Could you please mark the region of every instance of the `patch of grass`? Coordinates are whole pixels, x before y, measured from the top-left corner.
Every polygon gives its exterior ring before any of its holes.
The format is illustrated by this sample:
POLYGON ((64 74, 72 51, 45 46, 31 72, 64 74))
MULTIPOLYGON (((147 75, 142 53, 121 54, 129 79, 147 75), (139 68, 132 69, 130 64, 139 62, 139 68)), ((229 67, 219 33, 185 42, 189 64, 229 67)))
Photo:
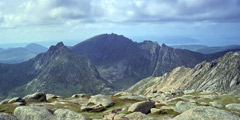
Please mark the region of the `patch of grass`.
POLYGON ((13 114, 14 111, 16 107, 19 107, 17 105, 9 104, 2 104, 4 105, 0 105, 0 112, 9 113, 9 114, 13 114))
POLYGON ((222 95, 224 96, 219 96, 217 100, 215 100, 221 103, 221 104, 226 105, 232 103, 236 103, 240 104, 240 101, 237 99, 239 98, 231 95, 222 95))
POLYGON ((157 118, 161 116, 176 116, 180 114, 180 113, 177 112, 171 109, 165 109, 161 111, 156 113, 150 113, 147 115, 157 118))

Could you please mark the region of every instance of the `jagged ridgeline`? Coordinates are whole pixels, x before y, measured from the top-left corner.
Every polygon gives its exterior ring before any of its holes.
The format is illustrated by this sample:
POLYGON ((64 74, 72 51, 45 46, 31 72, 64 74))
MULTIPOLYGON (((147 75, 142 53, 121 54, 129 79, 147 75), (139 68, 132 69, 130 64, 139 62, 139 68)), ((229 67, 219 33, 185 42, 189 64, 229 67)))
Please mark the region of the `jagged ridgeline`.
POLYGON ((200 53, 187 50, 176 49, 169 47, 164 44, 160 46, 156 42, 146 41, 139 43, 133 41, 121 35, 111 34, 102 34, 89 39, 69 48, 65 47, 63 43, 60 43, 55 46, 53 46, 46 52, 38 55, 34 58, 25 62, 17 64, 0 64, 0 99, 6 98, 8 96, 22 96, 36 92, 44 92, 64 96, 70 96, 76 93, 96 94, 101 93, 107 94, 110 92, 117 90, 122 90, 128 88, 142 79, 151 76, 160 76, 167 72, 171 71, 175 68, 181 66, 192 68, 197 64, 205 60, 210 61, 224 55, 227 52, 223 52, 205 55, 200 53))
POLYGON ((163 91, 169 90, 173 88, 185 90, 185 89, 190 90, 195 90, 200 91, 204 90, 211 91, 215 91, 224 93, 230 93, 234 95, 240 95, 240 52, 229 52, 224 56, 212 61, 213 62, 205 62, 205 61, 197 65, 193 68, 187 68, 183 66, 179 67, 175 69, 171 72, 167 73, 162 76, 158 77, 149 77, 145 79, 142 80, 130 88, 127 90, 138 94, 147 94, 152 92, 150 91, 156 91, 154 90, 163 91))

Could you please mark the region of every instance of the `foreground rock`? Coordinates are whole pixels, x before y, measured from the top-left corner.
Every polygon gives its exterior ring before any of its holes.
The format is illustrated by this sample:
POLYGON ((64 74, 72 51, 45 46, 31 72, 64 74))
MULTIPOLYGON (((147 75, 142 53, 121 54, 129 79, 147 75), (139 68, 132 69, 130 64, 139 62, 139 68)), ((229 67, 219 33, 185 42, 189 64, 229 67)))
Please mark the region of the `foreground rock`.
POLYGON ((138 96, 122 96, 118 98, 123 99, 134 100, 139 101, 147 101, 147 98, 146 97, 138 96))
POLYGON ((128 111, 131 112, 138 112, 145 113, 145 114, 149 112, 151 108, 152 108, 156 105, 152 102, 138 102, 136 103, 135 103, 128 108, 128 111))
POLYGON ((232 103, 234 104, 227 104, 225 107, 230 110, 239 111, 240 111, 240 104, 236 104, 232 103))
POLYGON ((5 113, 0 113, 0 120, 18 120, 17 117, 16 117, 13 115, 5 113))
POLYGON ((51 111, 43 107, 35 106, 20 106, 22 107, 17 107, 14 111, 14 115, 20 120, 55 120, 56 118, 52 113, 51 111))
POLYGON ((58 98, 58 96, 51 94, 46 94, 46 100, 49 101, 49 100, 58 98))
POLYGON ((111 98, 111 97, 104 95, 98 94, 100 95, 93 96, 89 99, 88 104, 91 104, 100 105, 100 104, 105 107, 109 107, 113 105, 114 105, 114 103, 112 99, 111 98))
POLYGON ((214 107, 222 108, 224 106, 220 103, 215 101, 211 102, 208 103, 214 107))
POLYGON ((232 114, 232 113, 222 110, 211 107, 201 106, 202 107, 197 107, 190 109, 183 113, 173 118, 173 120, 240 120, 240 117, 237 116, 232 114))
POLYGON ((192 108, 198 107, 196 106, 198 105, 188 102, 181 101, 177 102, 175 110, 177 112, 182 113, 192 108))
POLYGON ((90 120, 88 119, 81 114, 77 113, 67 109, 57 109, 54 113, 57 117, 59 120, 90 120))
POLYGON ((35 94, 28 95, 23 98, 26 102, 31 102, 29 101, 37 100, 43 102, 47 101, 46 98, 46 94, 42 93, 33 93, 35 94))
POLYGON ((81 111, 86 112, 84 111, 91 112, 100 112, 106 109, 106 107, 105 107, 100 104, 99 105, 87 106, 83 106, 81 107, 81 111))
POLYGON ((140 112, 135 112, 130 114, 129 114, 124 117, 128 118, 130 120, 158 120, 154 118, 144 114, 140 112))

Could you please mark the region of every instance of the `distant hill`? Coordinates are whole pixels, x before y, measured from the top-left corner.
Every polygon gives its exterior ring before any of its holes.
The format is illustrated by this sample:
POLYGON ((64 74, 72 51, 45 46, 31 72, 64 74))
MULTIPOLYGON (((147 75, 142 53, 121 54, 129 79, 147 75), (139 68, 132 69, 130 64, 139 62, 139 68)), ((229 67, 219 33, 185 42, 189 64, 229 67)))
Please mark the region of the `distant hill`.
POLYGON ((198 52, 205 54, 207 54, 219 52, 223 51, 236 49, 240 49, 240 45, 234 45, 222 46, 210 47, 202 45, 175 45, 170 47, 181 49, 185 49, 193 51, 198 52))
POLYGON ((20 63, 28 60, 36 56, 37 54, 42 53, 47 51, 47 48, 44 47, 40 45, 36 44, 30 44, 25 47, 13 48, 12 48, 0 50, 0 63, 20 63))
POLYGON ((172 88, 185 90, 185 89, 201 91, 202 90, 214 91, 231 93, 235 95, 240 95, 240 52, 229 52, 224 56, 210 62, 205 61, 199 64, 198 64, 193 68, 187 68, 183 66, 176 68, 171 72, 167 73, 162 76, 154 77, 149 77, 142 80, 127 90, 129 91, 138 94, 145 94, 145 95, 155 90, 164 91, 171 90, 172 88))

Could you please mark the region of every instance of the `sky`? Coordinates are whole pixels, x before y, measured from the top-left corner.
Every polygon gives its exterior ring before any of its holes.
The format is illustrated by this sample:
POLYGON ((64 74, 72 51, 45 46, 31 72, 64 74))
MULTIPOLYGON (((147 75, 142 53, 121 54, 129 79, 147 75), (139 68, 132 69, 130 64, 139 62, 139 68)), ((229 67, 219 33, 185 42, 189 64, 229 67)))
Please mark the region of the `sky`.
POLYGON ((140 42, 146 40, 150 40, 158 42, 159 44, 164 43, 168 45, 187 44, 198 44, 212 46, 218 46, 234 44, 240 44, 240 0, 0 0, 0 47, 8 47, 20 45, 24 45, 28 43, 38 43, 47 46, 62 41, 68 45, 73 45, 96 35, 106 33, 114 33, 125 36, 135 41, 140 42))

